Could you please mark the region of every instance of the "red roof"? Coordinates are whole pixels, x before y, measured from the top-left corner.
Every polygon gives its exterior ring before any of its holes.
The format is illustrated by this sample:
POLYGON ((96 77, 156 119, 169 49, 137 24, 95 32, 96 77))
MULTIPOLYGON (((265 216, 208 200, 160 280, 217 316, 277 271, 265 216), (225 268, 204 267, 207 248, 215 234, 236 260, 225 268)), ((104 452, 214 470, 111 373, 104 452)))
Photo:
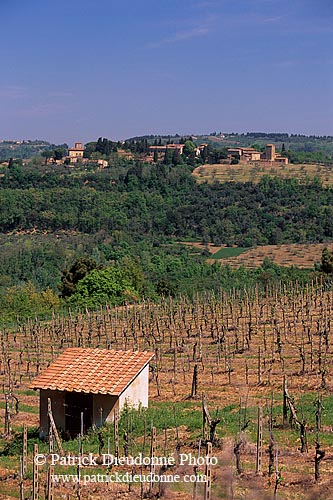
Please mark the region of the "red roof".
POLYGON ((68 348, 40 375, 34 379, 31 387, 35 389, 46 389, 64 391, 71 391, 98 394, 120 395, 149 362, 155 354, 151 352, 126 351, 86 348, 68 348))

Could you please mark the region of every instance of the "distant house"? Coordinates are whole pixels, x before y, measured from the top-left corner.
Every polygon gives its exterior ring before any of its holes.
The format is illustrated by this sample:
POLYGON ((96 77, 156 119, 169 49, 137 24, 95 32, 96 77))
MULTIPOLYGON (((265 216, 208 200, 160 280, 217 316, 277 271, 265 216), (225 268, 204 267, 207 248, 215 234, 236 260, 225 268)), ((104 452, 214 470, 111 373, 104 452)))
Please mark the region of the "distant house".
POLYGON ((96 161, 99 168, 102 169, 108 167, 108 161, 101 159, 96 159, 98 160, 94 160, 96 161))
POLYGON ((168 150, 172 150, 172 151, 176 150, 179 151, 179 154, 183 154, 184 144, 169 144, 165 146, 168 150))
POLYGON ((118 149, 117 153, 119 157, 123 158, 127 160, 130 160, 134 159, 134 155, 131 151, 127 151, 123 149, 118 149))
POLYGON ((149 146, 149 153, 153 156, 155 152, 157 153, 159 157, 160 157, 165 154, 166 150, 171 151, 175 151, 175 150, 179 151, 180 156, 183 152, 184 146, 184 144, 168 144, 166 145, 157 145, 149 146))
POLYGON ((271 163, 288 164, 288 158, 283 157, 276 153, 276 149, 274 144, 267 144, 266 149, 264 153, 257 151, 253 148, 248 147, 230 148, 228 150, 228 155, 230 159, 234 158, 238 159, 241 163, 247 162, 258 161, 267 163, 271 163))
POLYGON ((83 143, 77 142, 73 148, 69 148, 68 153, 68 158, 70 162, 71 163, 75 163, 78 161, 83 159, 85 149, 82 144, 83 143))
POLYGON ((265 153, 263 155, 263 159, 270 162, 282 163, 283 164, 288 164, 288 158, 282 156, 276 153, 276 148, 274 144, 267 144, 265 153))
POLYGON ((256 151, 254 148, 249 148, 246 147, 242 148, 230 148, 228 149, 228 153, 230 157, 233 157, 245 162, 250 161, 259 161, 261 158, 261 152, 256 151))
POLYGON ((203 143, 196 147, 194 151, 195 151, 196 156, 200 156, 201 152, 206 148, 208 147, 208 144, 207 143, 203 143))
POLYGON ((69 163, 69 166, 73 167, 75 163, 86 164, 95 164, 98 168, 102 169, 108 167, 108 161, 103 159, 96 159, 84 158, 85 147, 80 142, 76 142, 74 147, 68 149, 68 155, 62 158, 62 160, 54 162, 53 158, 51 163, 69 163))
POLYGON ((150 352, 139 352, 84 348, 68 348, 40 375, 33 382, 30 387, 40 390, 40 437, 45 437, 48 433, 49 425, 47 411, 48 398, 50 398, 54 420, 57 428, 72 437, 80 433, 81 423, 81 412, 83 416, 84 433, 93 425, 100 426, 106 422, 113 420, 115 411, 121 411, 126 401, 133 407, 141 406, 148 407, 148 393, 149 363, 154 354, 150 352))
MULTIPOLYGON (((173 151, 177 150, 181 156, 183 154, 184 146, 184 144, 167 144, 165 145, 155 145, 149 146, 149 155, 146 159, 146 161, 150 161, 154 158, 154 154, 157 154, 159 159, 163 158, 167 149, 169 151, 173 151)), ((195 147, 194 152, 196 156, 199 156, 200 154, 208 144, 200 144, 199 146, 195 147)), ((195 137, 192 138, 195 139, 195 137)))

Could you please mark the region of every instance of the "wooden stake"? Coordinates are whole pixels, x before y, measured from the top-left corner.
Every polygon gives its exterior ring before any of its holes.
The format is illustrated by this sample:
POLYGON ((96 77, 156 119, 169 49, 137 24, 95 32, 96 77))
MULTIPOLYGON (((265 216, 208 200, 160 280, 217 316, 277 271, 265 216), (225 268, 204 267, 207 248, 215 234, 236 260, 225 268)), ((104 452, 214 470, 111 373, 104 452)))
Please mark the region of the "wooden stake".
POLYGON ((25 422, 23 425, 23 446, 22 465, 22 474, 23 478, 25 477, 27 470, 27 426, 25 422))
POLYGON ((261 470, 262 452, 262 408, 258 406, 258 412, 257 433, 257 442, 256 463, 256 474, 260 474, 261 470))
POLYGON ((210 463, 212 452, 212 444, 211 442, 207 442, 206 447, 206 460, 205 473, 206 481, 204 485, 204 500, 210 500, 211 498, 211 467, 210 463))
POLYGON ((195 364, 193 374, 192 384, 191 397, 192 398, 196 396, 197 396, 197 382, 198 368, 197 364, 195 364))
POLYGON ((278 444, 276 447, 275 467, 275 480, 274 495, 273 499, 276 500, 277 500, 277 491, 280 480, 280 476, 278 458, 279 449, 278 451, 278 444))
MULTIPOLYGON (((197 500, 197 481, 198 465, 195 465, 194 468, 195 481, 193 485, 193 500, 197 500)), ((198 460, 199 462, 201 447, 201 439, 199 440, 198 451, 198 460)))
POLYGON ((49 425, 52 429, 52 432, 55 438, 58 448, 59 452, 63 457, 64 453, 59 435, 55 424, 52 412, 51 405, 51 400, 52 399, 48 398, 48 409, 49 425))
POLYGON ((38 445, 34 443, 34 447, 33 466, 33 485, 32 496, 32 500, 38 500, 39 498, 39 494, 38 475, 38 466, 36 462, 36 458, 38 454, 38 445))
MULTIPOLYGON (((151 462, 150 471, 153 476, 154 476, 156 467, 155 468, 154 460, 153 460, 156 454, 156 428, 154 427, 152 427, 151 432, 151 449, 150 456, 151 462)), ((153 479, 150 484, 150 492, 152 492, 153 488, 153 483, 154 485, 153 479)))
POLYGON ((47 500, 53 500, 54 496, 53 495, 53 482, 54 470, 54 466, 50 465, 48 466, 47 477, 47 500))
POLYGON ((11 418, 9 400, 9 395, 7 394, 5 394, 5 433, 8 437, 11 433, 11 418))
POLYGON ((287 380, 285 375, 284 374, 283 385, 283 427, 286 428, 288 424, 288 420, 287 401, 287 380))
MULTIPOLYGON (((77 466, 77 475, 78 479, 77 488, 77 496, 78 500, 81 500, 81 472, 80 461, 77 466)), ((81 457, 83 453, 82 443, 81 439, 81 435, 79 434, 77 440, 78 438, 78 449, 79 457, 81 457)))
POLYGON ((85 413, 81 412, 80 417, 80 430, 81 438, 83 437, 84 429, 84 414, 85 413))
POLYGON ((20 500, 24 500, 24 484, 23 479, 24 475, 23 470, 23 461, 24 463, 23 457, 20 457, 20 500))
POLYGON ((115 456, 118 457, 119 455, 119 415, 118 410, 115 410, 114 417, 114 440, 115 456))
POLYGON ((258 385, 261 385, 261 354, 260 345, 258 348, 258 385))

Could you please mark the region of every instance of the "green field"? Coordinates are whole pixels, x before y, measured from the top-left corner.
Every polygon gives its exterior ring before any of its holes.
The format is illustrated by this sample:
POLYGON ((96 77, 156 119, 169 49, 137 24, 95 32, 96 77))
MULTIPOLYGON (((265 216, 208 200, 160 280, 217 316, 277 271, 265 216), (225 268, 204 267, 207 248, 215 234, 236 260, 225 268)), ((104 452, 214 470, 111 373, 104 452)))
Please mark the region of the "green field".
POLYGON ((214 254, 209 258, 214 259, 222 259, 232 257, 236 257, 245 252, 250 250, 250 247, 246 248, 247 247, 227 247, 221 249, 214 254))

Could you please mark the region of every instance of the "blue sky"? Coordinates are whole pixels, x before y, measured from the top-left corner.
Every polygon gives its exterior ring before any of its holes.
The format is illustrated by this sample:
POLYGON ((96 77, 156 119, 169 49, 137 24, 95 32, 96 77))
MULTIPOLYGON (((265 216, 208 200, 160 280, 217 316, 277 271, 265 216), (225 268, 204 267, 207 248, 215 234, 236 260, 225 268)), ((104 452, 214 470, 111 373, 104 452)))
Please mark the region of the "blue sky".
POLYGON ((56 143, 94 140, 100 136, 117 139, 150 133, 205 133, 215 131, 275 131, 311 134, 333 134, 333 0, 205 0, 0 0, 1 32, 0 56, 1 66, 0 93, 0 139, 46 139, 56 143))

